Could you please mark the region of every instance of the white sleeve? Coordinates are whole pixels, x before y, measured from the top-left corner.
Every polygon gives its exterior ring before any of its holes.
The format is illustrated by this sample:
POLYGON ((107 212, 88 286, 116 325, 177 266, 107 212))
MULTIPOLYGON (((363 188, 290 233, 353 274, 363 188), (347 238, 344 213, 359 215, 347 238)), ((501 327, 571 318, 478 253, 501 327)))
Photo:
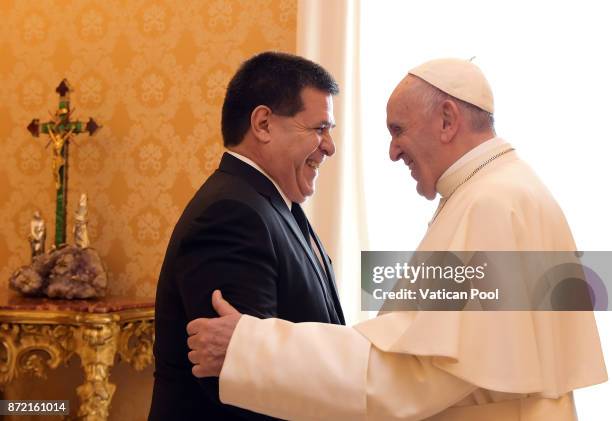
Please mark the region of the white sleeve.
POLYGON ((220 398, 222 402, 280 418, 295 420, 419 420, 440 412, 470 394, 476 387, 433 366, 429 358, 380 351, 355 329, 343 326, 315 323, 292 323, 277 319, 262 320, 244 315, 239 322, 230 342, 220 377, 220 398))

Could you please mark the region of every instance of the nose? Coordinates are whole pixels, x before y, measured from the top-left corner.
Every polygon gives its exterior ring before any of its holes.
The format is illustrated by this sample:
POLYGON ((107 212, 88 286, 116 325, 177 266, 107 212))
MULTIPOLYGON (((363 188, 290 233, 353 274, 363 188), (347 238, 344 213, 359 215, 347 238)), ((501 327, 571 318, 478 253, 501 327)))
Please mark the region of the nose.
POLYGON ((319 146, 319 148, 323 153, 323 154, 327 156, 331 156, 335 153, 336 147, 335 149, 335 144, 332 137, 330 133, 328 132, 323 138, 319 146))
POLYGON ((395 141, 393 137, 392 139, 389 148, 389 158, 394 162, 400 159, 401 151, 399 147, 395 141))

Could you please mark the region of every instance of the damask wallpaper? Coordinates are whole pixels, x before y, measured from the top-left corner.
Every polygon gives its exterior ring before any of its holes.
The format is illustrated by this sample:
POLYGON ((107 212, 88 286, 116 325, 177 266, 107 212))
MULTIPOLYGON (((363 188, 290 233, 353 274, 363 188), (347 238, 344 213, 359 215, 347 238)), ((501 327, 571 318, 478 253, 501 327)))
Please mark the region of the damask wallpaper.
MULTIPOLYGON (((66 77, 75 90, 71 97, 77 119, 85 120, 92 116, 104 127, 93 137, 79 135, 70 147, 68 226, 70 231, 79 194, 84 191, 89 197, 89 231, 92 246, 98 250, 108 268, 111 294, 154 296, 157 278, 169 236, 185 204, 217 164, 222 151, 220 132, 220 110, 227 82, 239 64, 254 53, 270 49, 295 52, 297 0, 63 0, 0 0, 0 156, 0 280, 4 291, 10 272, 29 261, 28 229, 33 211, 39 209, 48 225, 47 247, 51 245, 54 220, 54 195, 51 156, 45 137, 32 138, 25 128, 34 117, 45 121, 57 106, 56 85, 66 77)), ((145 418, 151 392, 151 370, 136 375, 121 366, 114 370, 110 380, 119 385, 110 414, 114 420, 145 418)), ((52 374, 41 390, 54 389, 56 393, 69 387, 52 374)), ((79 380, 77 362, 61 376, 79 380)), ((33 387, 17 384, 6 395, 21 393, 33 387)))

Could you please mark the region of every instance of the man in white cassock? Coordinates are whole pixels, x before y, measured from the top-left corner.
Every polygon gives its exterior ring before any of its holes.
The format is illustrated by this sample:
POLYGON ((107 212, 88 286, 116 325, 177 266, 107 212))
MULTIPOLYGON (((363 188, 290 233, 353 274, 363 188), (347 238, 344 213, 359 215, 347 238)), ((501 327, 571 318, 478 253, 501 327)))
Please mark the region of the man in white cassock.
MULTIPOLYGON (((430 420, 503 421, 576 420, 572 390, 608 380, 593 312, 499 311, 415 311, 391 312, 352 327, 312 323, 296 324, 277 319, 261 319, 239 314, 215 291, 212 301, 221 318, 193 320, 188 326, 191 363, 196 377, 220 376, 220 401, 281 418, 303 420, 430 420)), ((441 59, 425 63, 410 71, 393 92, 387 104, 387 124, 391 135, 390 158, 394 161, 403 160, 416 180, 418 193, 431 200, 439 193, 441 200, 418 251, 468 250, 473 251, 575 251, 572 235, 560 207, 529 166, 521 160, 511 144, 496 136, 493 126, 493 96, 487 80, 477 66, 465 60, 441 59)))

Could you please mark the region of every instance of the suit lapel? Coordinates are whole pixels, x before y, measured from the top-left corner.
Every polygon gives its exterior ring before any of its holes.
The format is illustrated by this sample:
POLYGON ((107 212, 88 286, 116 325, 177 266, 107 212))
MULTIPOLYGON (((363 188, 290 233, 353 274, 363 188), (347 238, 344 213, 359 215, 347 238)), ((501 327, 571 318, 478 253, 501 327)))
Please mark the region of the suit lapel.
POLYGON ((309 227, 310 233, 316 244, 318 248, 324 264, 327 275, 329 288, 331 291, 332 298, 334 302, 334 308, 339 320, 341 324, 345 324, 345 321, 341 305, 340 306, 339 295, 336 286, 335 277, 333 269, 330 264, 329 258, 318 236, 312 227, 309 222, 309 227))
POLYGON ((316 273, 324 292, 327 291, 324 284, 327 277, 322 273, 320 266, 317 262, 312 249, 307 243, 293 216, 282 199, 279 194, 279 200, 273 197, 271 198, 271 202, 276 211, 280 214, 285 222, 289 227, 304 251, 307 255, 310 262, 316 273))
MULTIPOLYGON (((316 274, 324 294, 327 309, 330 314, 330 318, 334 318, 331 312, 335 307, 329 299, 336 300, 333 296, 334 292, 328 293, 330 288, 325 285, 330 285, 311 247, 307 244, 301 231, 294 218, 280 194, 272 182, 264 175, 253 167, 228 153, 224 153, 219 166, 219 170, 240 176, 261 194, 268 197, 273 207, 281 216, 306 254, 316 274)), ((326 269, 330 273, 325 261, 326 269)))

